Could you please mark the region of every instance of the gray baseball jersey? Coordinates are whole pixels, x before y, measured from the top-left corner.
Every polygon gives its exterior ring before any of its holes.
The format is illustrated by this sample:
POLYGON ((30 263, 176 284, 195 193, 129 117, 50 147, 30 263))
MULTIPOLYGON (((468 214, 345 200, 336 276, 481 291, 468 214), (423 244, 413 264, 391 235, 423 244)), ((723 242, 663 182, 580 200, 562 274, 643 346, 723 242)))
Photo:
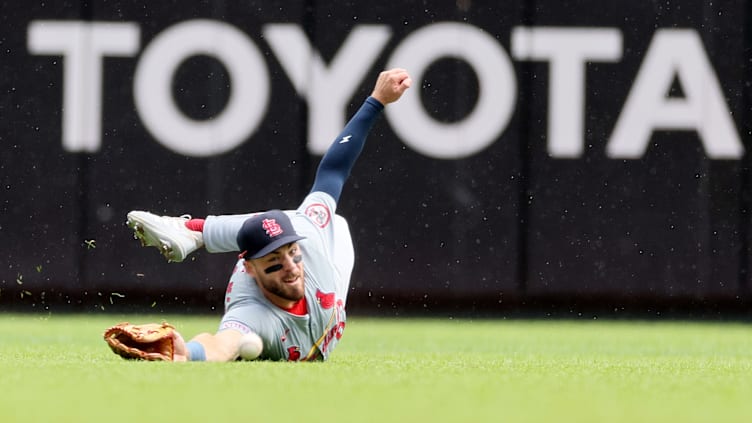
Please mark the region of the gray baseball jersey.
MULTIPOLYGON (((297 315, 279 308, 266 299, 252 277, 245 272, 242 258, 236 263, 227 288, 225 303, 225 312, 218 330, 234 329, 242 333, 255 332, 263 341, 263 351, 259 359, 299 361, 326 360, 342 336, 346 320, 345 305, 354 258, 352 242, 347 224, 344 218, 335 214, 336 204, 330 195, 322 192, 314 192, 308 195, 297 210, 287 211, 296 232, 307 238, 298 242, 304 262, 305 299, 308 314, 297 315)), ((208 216, 204 228, 204 240, 208 251, 237 251, 237 244, 234 238, 242 222, 250 215, 208 216)))

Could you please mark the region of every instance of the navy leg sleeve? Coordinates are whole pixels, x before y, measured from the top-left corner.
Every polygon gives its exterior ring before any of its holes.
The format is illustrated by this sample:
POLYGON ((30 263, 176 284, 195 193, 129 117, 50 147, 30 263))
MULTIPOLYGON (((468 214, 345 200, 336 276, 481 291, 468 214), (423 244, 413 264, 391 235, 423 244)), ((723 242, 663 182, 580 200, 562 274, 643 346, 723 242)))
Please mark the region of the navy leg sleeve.
POLYGON ((369 96, 360 108, 346 125, 343 130, 330 147, 322 159, 317 170, 316 177, 311 192, 317 191, 329 193, 338 203, 345 182, 349 176, 352 169, 364 146, 368 134, 384 107, 381 103, 369 96))

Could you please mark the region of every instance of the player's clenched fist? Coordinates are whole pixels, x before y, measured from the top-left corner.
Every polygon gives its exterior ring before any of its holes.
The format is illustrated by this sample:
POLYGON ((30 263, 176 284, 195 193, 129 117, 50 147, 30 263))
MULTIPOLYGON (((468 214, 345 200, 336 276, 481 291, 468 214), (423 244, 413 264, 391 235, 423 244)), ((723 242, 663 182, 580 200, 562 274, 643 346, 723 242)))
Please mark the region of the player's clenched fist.
POLYGON ((397 68, 380 72, 371 96, 384 105, 397 101, 402 95, 412 84, 412 80, 406 69, 397 68))

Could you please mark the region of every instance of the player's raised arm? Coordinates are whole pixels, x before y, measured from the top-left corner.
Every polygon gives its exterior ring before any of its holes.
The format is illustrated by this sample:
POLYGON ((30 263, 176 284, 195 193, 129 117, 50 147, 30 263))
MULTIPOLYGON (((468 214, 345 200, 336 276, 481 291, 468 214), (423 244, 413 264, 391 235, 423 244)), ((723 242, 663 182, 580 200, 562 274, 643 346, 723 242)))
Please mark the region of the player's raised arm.
POLYGON ((407 70, 397 68, 381 72, 370 95, 335 140, 319 164, 315 180, 311 191, 319 191, 328 193, 338 202, 345 182, 362 150, 369 132, 385 105, 397 101, 410 86, 412 82, 407 70))

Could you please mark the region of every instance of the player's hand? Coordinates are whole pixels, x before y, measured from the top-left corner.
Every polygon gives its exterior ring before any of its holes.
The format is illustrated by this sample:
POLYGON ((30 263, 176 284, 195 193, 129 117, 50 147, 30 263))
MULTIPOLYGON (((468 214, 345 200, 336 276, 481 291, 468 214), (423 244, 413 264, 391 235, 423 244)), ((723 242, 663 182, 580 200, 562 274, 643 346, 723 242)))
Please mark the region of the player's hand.
POLYGON ((402 95, 412 84, 412 80, 406 69, 394 68, 380 73, 371 96, 384 105, 397 101, 402 95))

